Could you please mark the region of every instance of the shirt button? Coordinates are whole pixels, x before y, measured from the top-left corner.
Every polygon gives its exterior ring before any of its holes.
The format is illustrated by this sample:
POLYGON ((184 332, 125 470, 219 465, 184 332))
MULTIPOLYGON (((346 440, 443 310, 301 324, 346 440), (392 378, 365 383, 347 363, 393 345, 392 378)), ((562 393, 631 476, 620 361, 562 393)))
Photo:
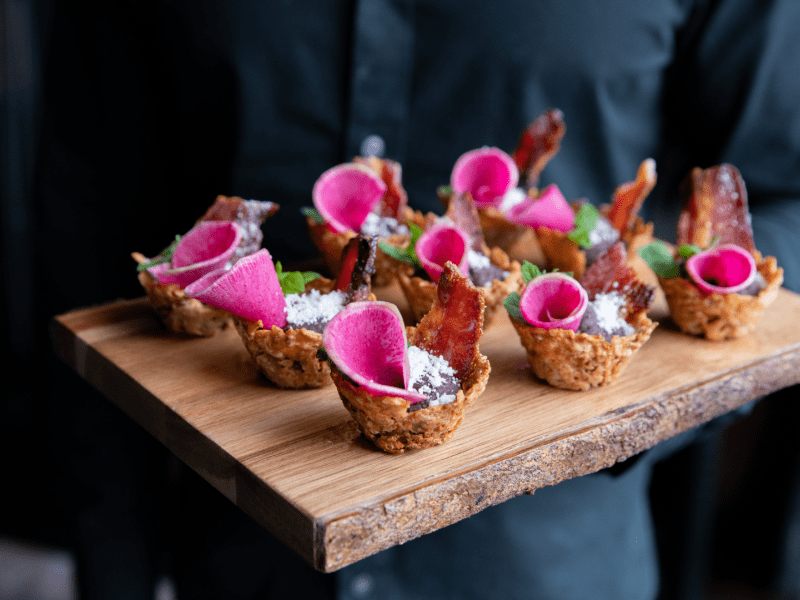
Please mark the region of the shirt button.
POLYGON ((375 135, 368 136, 362 141, 360 151, 361 156, 367 157, 371 156, 382 157, 385 149, 385 143, 382 137, 375 135))
POLYGON ((360 574, 354 578, 351 584, 351 588, 353 595, 357 598, 365 598, 372 591, 373 585, 373 578, 368 574, 360 574))

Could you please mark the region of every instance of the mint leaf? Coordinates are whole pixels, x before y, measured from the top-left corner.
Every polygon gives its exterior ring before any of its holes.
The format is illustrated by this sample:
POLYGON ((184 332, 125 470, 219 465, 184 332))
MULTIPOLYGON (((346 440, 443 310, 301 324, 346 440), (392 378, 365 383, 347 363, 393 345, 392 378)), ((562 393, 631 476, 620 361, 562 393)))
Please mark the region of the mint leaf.
POLYGON ((171 260, 175 250, 181 238, 181 235, 176 235, 174 241, 155 258, 147 263, 140 263, 137 267, 137 272, 140 272, 156 265, 168 262, 171 260))
POLYGON ((379 247, 384 253, 398 260, 417 266, 421 264, 417 256, 415 249, 415 245, 417 241, 423 233, 419 227, 409 222, 408 224, 411 234, 411 238, 409 244, 404 248, 398 248, 391 245, 384 241, 379 241, 379 247))
POLYGON ((524 261, 521 269, 524 282, 527 283, 536 277, 540 275, 544 274, 545 271, 539 269, 539 267, 527 261, 524 261))
POLYGON ((442 185, 437 188, 437 194, 439 197, 446 196, 452 196, 455 192, 451 186, 447 185, 442 185))
POLYGON ((282 291, 284 295, 304 293, 306 284, 320 277, 319 273, 313 272, 290 271, 284 272, 281 263, 278 261, 275 266, 275 268, 282 291))
POLYGON ((320 224, 325 223, 325 220, 319 212, 315 208, 311 207, 301 207, 300 212, 305 216, 312 219, 315 223, 320 224))
POLYGON ((682 258, 687 259, 696 254, 702 252, 701 248, 695 245, 681 245, 678 249, 679 254, 682 258))
POLYGON ((580 247, 586 249, 591 248, 590 233, 595 227, 599 217, 599 213, 594 205, 586 202, 580 209, 576 215, 574 228, 566 236, 580 247))
POLYGON ((525 320, 522 315, 520 307, 520 302, 521 298, 520 293, 514 292, 508 295, 503 303, 510 317, 517 320, 525 322, 525 320))
POLYGON ((640 256, 657 275, 665 279, 678 277, 680 273, 680 267, 675 261, 667 245, 659 240, 642 247, 638 251, 640 256))

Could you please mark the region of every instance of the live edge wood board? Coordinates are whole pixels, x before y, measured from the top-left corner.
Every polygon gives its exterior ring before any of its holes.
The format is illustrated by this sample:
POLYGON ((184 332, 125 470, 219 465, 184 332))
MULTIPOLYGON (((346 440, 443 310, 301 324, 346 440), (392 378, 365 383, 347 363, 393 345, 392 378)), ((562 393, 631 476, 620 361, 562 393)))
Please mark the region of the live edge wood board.
MULTIPOLYGON (((434 448, 397 455, 383 454, 361 438, 332 385, 318 391, 289 391, 277 389, 260 376, 233 328, 203 340, 167 333, 144 298, 75 311, 53 319, 53 345, 61 358, 180 458, 291 549, 320 571, 333 571, 385 549, 446 526, 513 497, 603 469, 770 392, 800 382, 800 296, 782 289, 754 335, 740 340, 718 343, 682 335, 665 318, 615 384, 585 392, 555 390, 533 378, 517 336, 504 314, 485 332, 480 349, 491 361, 492 371, 488 386, 450 442, 434 448)), ((390 290, 389 299, 398 300, 397 292, 390 290)))

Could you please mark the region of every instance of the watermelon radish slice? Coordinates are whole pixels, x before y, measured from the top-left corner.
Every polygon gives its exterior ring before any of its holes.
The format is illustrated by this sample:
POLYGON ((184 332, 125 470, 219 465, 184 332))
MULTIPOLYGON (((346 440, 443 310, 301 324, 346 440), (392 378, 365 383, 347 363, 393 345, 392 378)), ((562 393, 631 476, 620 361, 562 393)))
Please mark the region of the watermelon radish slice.
POLYGON ((478 208, 498 206, 502 201, 504 195, 511 189, 517 186, 519 179, 519 172, 517 166, 512 157, 505 152, 495 147, 484 147, 464 153, 457 159, 451 174, 451 186, 456 193, 470 192, 478 208))
POLYGON ((445 263, 449 261, 457 265, 462 275, 467 276, 469 267, 468 261, 470 242, 468 235, 459 228, 447 223, 441 223, 431 227, 422 234, 416 243, 415 250, 419 260, 425 270, 434 282, 438 281, 444 269, 445 263))
POLYGON ((286 326, 285 301, 270 253, 264 248, 239 260, 229 270, 219 269, 207 274, 185 288, 186 295, 197 299, 209 305, 226 310, 231 313, 253 321, 260 320, 265 330, 275 326, 282 328, 286 326))
POLYGON ((387 186, 378 174, 363 164, 346 163, 327 170, 317 180, 312 191, 312 199, 315 207, 334 232, 343 233, 351 230, 356 232, 360 230, 367 216, 377 205, 385 193, 387 186))
POLYGON ((563 273, 554 272, 538 276, 531 280, 527 285, 521 296, 520 303, 520 311, 527 322, 536 327, 544 329, 569 329, 576 332, 582 317, 588 306, 588 295, 585 289, 573 278, 563 273))
POLYGON ((405 328, 401 314, 394 304, 382 301, 353 302, 343 308, 328 324, 323 333, 322 344, 330 360, 351 380, 371 394, 400 397, 412 403, 425 400, 426 396, 415 391, 406 389, 409 381, 409 366, 405 328))
POLYGON ((204 275, 215 270, 223 268, 233 255, 241 240, 243 230, 233 221, 210 221, 198 224, 180 239, 172 257, 171 265, 164 263, 162 268, 158 269, 151 268, 150 271, 161 283, 176 284, 183 288, 204 275))
POLYGON ((509 221, 535 228, 544 227, 566 233, 575 228, 575 214, 559 189, 554 183, 545 188, 538 198, 532 201, 524 201, 511 207, 506 214, 509 221))
POLYGON ((751 284, 757 274, 757 267, 753 255, 740 246, 729 244, 716 247, 696 254, 686 260, 686 269, 690 277, 698 288, 708 294, 712 293, 727 294, 740 292, 751 284))

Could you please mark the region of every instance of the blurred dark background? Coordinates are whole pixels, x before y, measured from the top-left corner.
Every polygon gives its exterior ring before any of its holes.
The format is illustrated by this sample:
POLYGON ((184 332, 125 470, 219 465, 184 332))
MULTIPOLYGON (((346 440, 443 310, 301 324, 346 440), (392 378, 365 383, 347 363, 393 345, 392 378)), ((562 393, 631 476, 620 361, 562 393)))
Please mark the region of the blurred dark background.
MULTIPOLYGON (((127 154, 115 143, 103 164, 95 165, 109 180, 120 174, 115 196, 104 201, 115 207, 114 233, 94 231, 104 207, 88 203, 77 216, 63 213, 34 192, 43 110, 46 76, 54 81, 64 74, 46 71, 45 62, 50 41, 60 34, 53 21, 56 3, 51 0, 0 0, 0 194, 3 292, 0 307, 5 363, 0 414, 3 475, 0 539, 72 552, 76 543, 72 531, 80 517, 62 489, 75 485, 82 494, 119 494, 119 511, 130 511, 130 528, 140 534, 160 519, 159 508, 127 505, 121 482, 98 482, 90 467, 83 473, 61 455, 57 424, 63 411, 84 411, 113 423, 121 433, 108 442, 152 453, 162 460, 145 461, 132 457, 132 465, 119 465, 120 472, 159 464, 163 470, 148 474, 168 488, 177 468, 145 434, 58 363, 51 350, 47 327, 52 316, 68 310, 142 294, 126 256, 132 249, 154 254, 177 231, 184 231, 197 215, 154 201, 143 206, 136 201, 151 189, 159 198, 195 197, 203 208, 228 187, 223 168, 208 168, 215 159, 214 149, 229 143, 233 124, 215 120, 217 130, 185 129, 173 132, 182 144, 168 148, 152 144, 148 129, 180 127, 169 113, 136 110, 137 120, 118 118, 130 108, 125 102, 148 102, 143 94, 116 94, 116 106, 76 106, 65 97, 60 110, 74 112, 68 135, 82 136, 88 146, 123 136, 131 146, 127 154), (85 224, 86 248, 94 238, 98 244, 89 255, 71 256, 66 240, 85 224), (109 123, 109 130, 83 130, 83 111, 110 112, 98 121, 109 123), (62 252, 57 269, 42 253, 62 252)), ((665 571, 662 598, 795 598, 800 590, 800 529, 798 499, 797 401, 789 393, 770 398, 724 430, 699 441, 657 468, 653 490, 665 571)), ((121 91, 125 68, 143 70, 165 89, 172 85, 163 57, 143 50, 132 63, 120 55, 117 68, 106 73, 108 86, 121 91)), ((216 96, 170 98, 190 104, 197 115, 225 103, 229 90, 219 88, 216 96)), ((133 45, 164 38, 156 22, 144 20, 124 30, 140 29, 141 35, 133 45)), ((66 173, 81 156, 58 156, 58 148, 47 147, 66 173)), ((104 11, 103 3, 87 3, 87 14, 72 13, 72 18, 90 18, 89 11, 104 11)), ((0 579, 8 583, 11 562, 0 561, 0 579)), ((170 557, 166 557, 150 570, 168 572, 170 557)), ((74 56, 76 63, 92 60, 92 56, 74 56)), ((130 578, 136 580, 134 548, 130 578)), ((104 569, 102 561, 89 568, 104 569)), ((77 191, 85 183, 75 180, 77 191)))

